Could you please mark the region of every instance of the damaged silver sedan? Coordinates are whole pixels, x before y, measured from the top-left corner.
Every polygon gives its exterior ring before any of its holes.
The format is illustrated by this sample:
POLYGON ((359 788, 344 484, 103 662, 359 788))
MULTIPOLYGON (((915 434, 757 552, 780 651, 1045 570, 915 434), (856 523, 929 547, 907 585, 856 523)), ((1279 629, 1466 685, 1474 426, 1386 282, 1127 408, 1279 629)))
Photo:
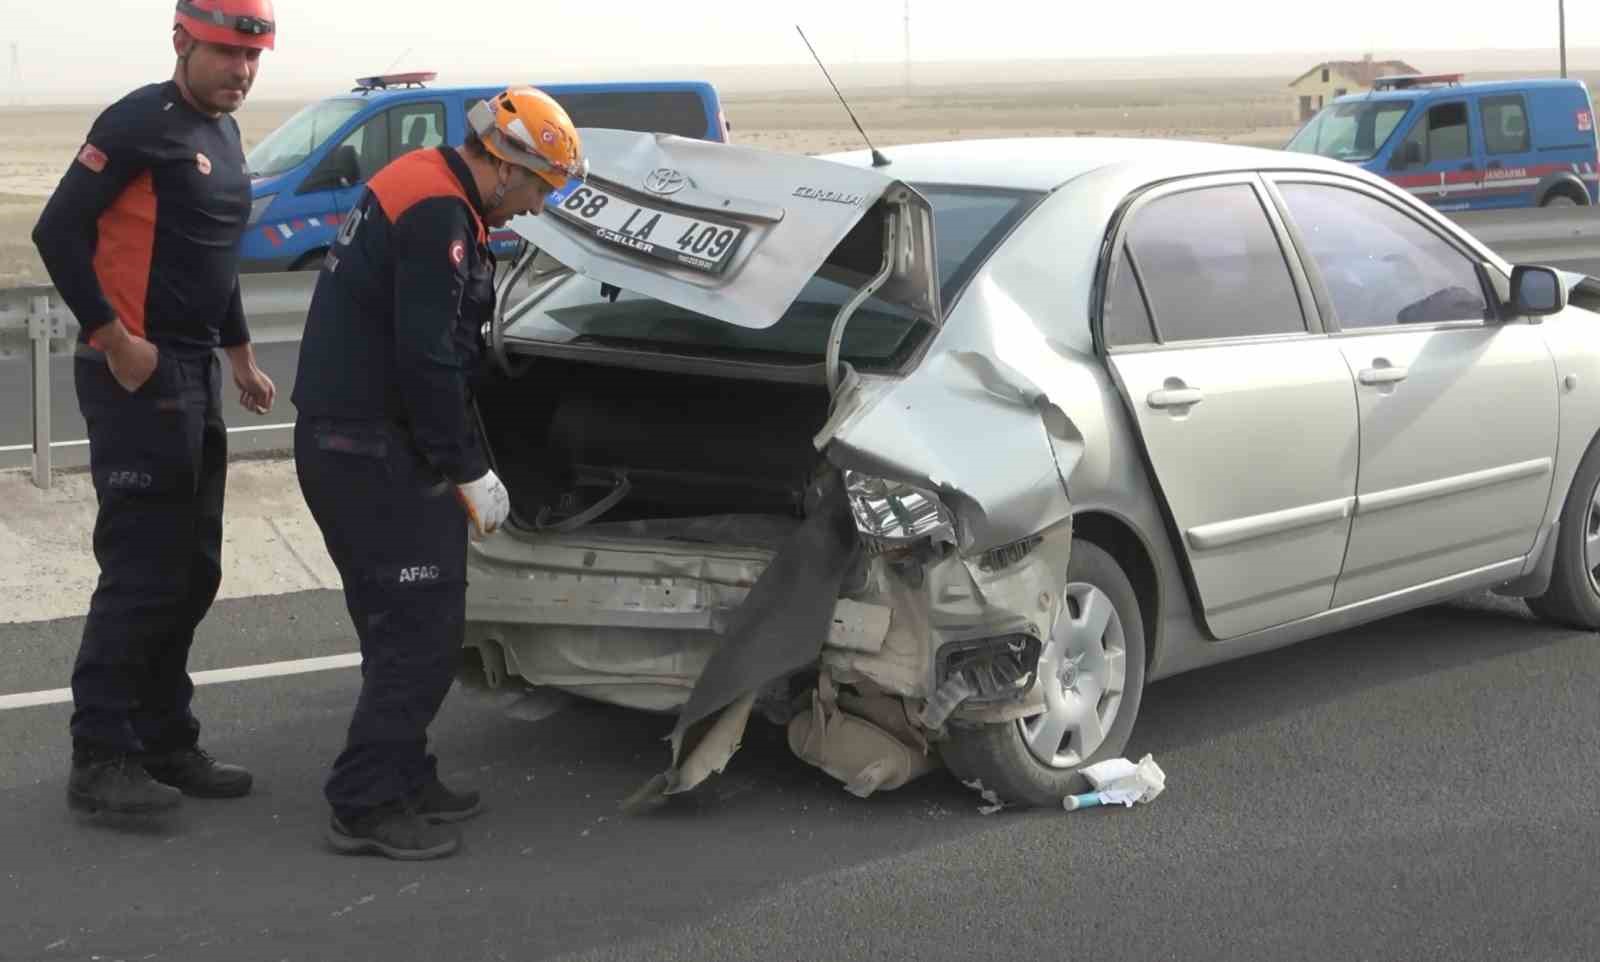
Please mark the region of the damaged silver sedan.
POLYGON ((1125 751, 1147 682, 1496 584, 1566 623, 1600 626, 1600 456, 1587 454, 1600 422, 1595 283, 1544 269, 1515 270, 1448 221, 1360 170, 1313 157, 1169 142, 1058 140, 979 141, 894 148, 876 168, 865 153, 813 158, 634 132, 584 130, 595 175, 516 227, 530 247, 502 282, 497 318, 486 333, 496 364, 476 396, 483 437, 514 501, 513 522, 470 550, 467 647, 479 683, 546 689, 676 717, 670 764, 630 802, 641 807, 690 788, 727 766, 752 718, 785 725, 792 750, 864 797, 944 766, 1012 803, 1050 806, 1085 788, 1080 768, 1125 751))

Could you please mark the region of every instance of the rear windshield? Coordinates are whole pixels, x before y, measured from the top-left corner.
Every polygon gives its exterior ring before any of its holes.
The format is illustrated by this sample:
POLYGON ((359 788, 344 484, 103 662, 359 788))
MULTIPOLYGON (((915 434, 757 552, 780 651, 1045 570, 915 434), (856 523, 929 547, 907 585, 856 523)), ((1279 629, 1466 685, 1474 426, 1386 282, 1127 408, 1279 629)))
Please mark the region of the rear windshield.
MULTIPOLYGON (((690 90, 648 91, 628 90, 624 91, 559 92, 551 94, 568 113, 575 126, 666 133, 706 140, 716 125, 700 95, 690 90)), ((466 104, 468 110, 483 98, 473 97, 466 104)))
MULTIPOLYGON (((542 306, 542 310, 518 325, 517 336, 561 343, 630 347, 776 363, 814 363, 824 355, 833 319, 856 289, 821 277, 813 277, 777 323, 763 331, 742 328, 647 297, 621 292, 614 299, 602 297, 599 282, 573 280, 542 306)), ((934 214, 941 300, 946 309, 1011 228, 1041 196, 1035 193, 939 185, 914 185, 930 203, 934 214)), ((840 355, 863 371, 898 368, 929 333, 929 328, 899 306, 870 297, 847 324, 840 355)))

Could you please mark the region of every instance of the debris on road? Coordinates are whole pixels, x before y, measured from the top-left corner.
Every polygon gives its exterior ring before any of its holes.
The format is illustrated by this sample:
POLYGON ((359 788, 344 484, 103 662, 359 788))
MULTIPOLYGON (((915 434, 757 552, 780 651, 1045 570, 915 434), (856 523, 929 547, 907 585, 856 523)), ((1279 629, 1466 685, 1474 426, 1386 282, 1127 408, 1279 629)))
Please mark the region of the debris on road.
POLYGON ((994 791, 984 787, 981 779, 975 779, 971 781, 963 781, 964 785, 980 794, 987 804, 979 808, 980 815, 991 815, 1003 809, 1005 804, 994 791))
POLYGON ((1084 768, 1080 772, 1096 787, 1094 792, 1070 796, 1063 800, 1063 808, 1068 811, 1103 805, 1120 804, 1128 808, 1137 803, 1148 803, 1161 794, 1165 786, 1165 774, 1150 754, 1146 754, 1137 765, 1124 758, 1106 760, 1084 768))

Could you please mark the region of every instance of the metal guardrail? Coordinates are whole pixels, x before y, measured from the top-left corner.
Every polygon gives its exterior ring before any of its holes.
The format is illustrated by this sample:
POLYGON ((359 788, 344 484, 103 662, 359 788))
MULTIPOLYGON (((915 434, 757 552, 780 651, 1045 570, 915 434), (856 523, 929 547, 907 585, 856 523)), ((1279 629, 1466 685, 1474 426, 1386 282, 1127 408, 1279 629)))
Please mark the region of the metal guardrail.
POLYGON ((1507 261, 1526 264, 1580 261, 1600 261, 1600 209, 1589 207, 1531 208, 1449 213, 1444 215, 1460 225, 1507 261))
MULTIPOLYGON (((0 290, 0 358, 26 356, 30 366, 32 411, 32 480, 37 487, 50 488, 52 477, 52 451, 65 447, 83 445, 84 441, 60 441, 52 439, 50 361, 53 354, 67 353, 78 335, 78 323, 52 286, 35 286, 0 290)), ((253 341, 259 344, 299 340, 317 275, 314 271, 240 275, 244 305, 253 341)), ((228 428, 230 434, 290 429, 292 424, 228 428)))
MULTIPOLYGON (((51 486, 51 449, 87 443, 51 440, 49 361, 53 352, 65 352, 77 335, 78 324, 51 286, 0 289, 0 358, 27 354, 32 372, 33 480, 40 489, 51 486)), ((1512 263, 1600 263, 1600 211, 1595 208, 1522 209, 1446 214, 1512 263)), ((241 274, 244 308, 256 343, 298 341, 317 276, 316 272, 241 274)), ((228 429, 230 433, 289 429, 290 424, 228 429)))

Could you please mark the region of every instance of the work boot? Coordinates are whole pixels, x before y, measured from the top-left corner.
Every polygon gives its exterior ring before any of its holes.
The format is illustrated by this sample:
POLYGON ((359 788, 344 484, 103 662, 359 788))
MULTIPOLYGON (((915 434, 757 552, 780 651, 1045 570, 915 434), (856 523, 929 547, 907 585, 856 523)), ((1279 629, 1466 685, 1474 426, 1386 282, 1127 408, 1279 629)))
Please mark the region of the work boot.
POLYGON ((326 834, 329 845, 342 854, 380 854, 393 859, 406 860, 421 860, 439 858, 454 853, 459 846, 459 836, 455 828, 431 823, 403 802, 379 808, 346 821, 332 815, 326 834))
POLYGON ((171 810, 181 805, 181 794, 177 790, 154 781, 134 756, 124 753, 91 754, 75 752, 67 790, 69 808, 82 812, 108 812, 120 814, 154 814, 171 810))
POLYGON ((480 795, 475 791, 456 793, 447 788, 435 775, 408 799, 410 806, 428 821, 436 824, 462 821, 481 813, 480 795))
POLYGON ((151 777, 164 784, 180 790, 183 794, 204 798, 231 798, 243 796, 250 792, 253 781, 251 773, 241 767, 218 763, 206 752, 196 747, 173 752, 148 754, 144 756, 144 764, 151 777))

